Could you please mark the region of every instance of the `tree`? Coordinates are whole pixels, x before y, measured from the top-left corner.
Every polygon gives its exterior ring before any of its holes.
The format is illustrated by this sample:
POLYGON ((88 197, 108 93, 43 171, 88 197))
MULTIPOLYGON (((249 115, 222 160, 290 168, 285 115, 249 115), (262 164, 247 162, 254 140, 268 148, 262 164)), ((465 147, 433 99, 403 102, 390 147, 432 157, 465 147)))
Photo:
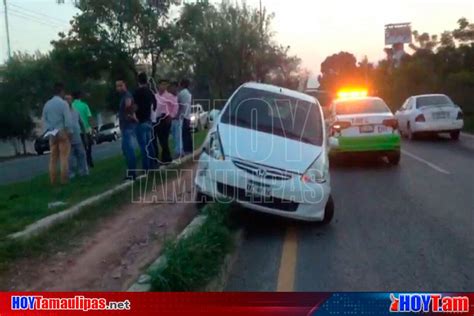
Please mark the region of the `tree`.
POLYGON ((357 64, 357 60, 353 54, 346 52, 340 52, 340 53, 331 55, 325 59, 321 65, 321 74, 319 81, 321 85, 321 89, 336 93, 339 88, 346 86, 359 86, 366 82, 357 64))

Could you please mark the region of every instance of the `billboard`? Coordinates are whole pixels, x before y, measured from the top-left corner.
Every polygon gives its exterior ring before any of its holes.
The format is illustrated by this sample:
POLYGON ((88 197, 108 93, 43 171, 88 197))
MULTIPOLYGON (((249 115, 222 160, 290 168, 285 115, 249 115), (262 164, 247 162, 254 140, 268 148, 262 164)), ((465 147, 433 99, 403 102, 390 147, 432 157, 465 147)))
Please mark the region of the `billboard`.
POLYGON ((412 43, 412 39, 411 24, 409 23, 400 23, 396 24, 389 24, 385 25, 385 45, 401 44, 405 44, 412 43))

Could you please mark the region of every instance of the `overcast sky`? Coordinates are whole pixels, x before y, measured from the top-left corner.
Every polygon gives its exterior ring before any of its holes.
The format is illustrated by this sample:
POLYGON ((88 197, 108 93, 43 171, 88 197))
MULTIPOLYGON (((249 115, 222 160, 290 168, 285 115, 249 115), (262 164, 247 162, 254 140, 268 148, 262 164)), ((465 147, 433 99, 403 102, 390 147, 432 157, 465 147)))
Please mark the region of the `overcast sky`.
MULTIPOLYGON (((384 57, 384 25, 388 23, 411 22, 413 29, 435 33, 455 29, 458 18, 465 17, 474 22, 474 0, 356 0, 262 0, 263 5, 270 11, 275 13, 274 27, 277 40, 282 44, 291 46, 291 52, 301 57, 303 61, 303 65, 314 72, 319 72, 319 66, 326 56, 344 50, 354 53, 359 60, 366 54, 371 61, 377 61, 384 57)), ((69 26, 67 22, 78 11, 70 4, 70 0, 65 0, 66 4, 57 6, 56 0, 8 0, 9 6, 11 44, 14 51, 26 51, 33 52, 37 50, 44 52, 51 49, 50 40, 57 38, 58 31, 67 31, 69 26)), ((1 5, 0 60, 5 60, 7 54, 5 28, 3 17, 3 5, 1 5)), ((248 4, 258 7, 260 0, 247 0, 248 4)))

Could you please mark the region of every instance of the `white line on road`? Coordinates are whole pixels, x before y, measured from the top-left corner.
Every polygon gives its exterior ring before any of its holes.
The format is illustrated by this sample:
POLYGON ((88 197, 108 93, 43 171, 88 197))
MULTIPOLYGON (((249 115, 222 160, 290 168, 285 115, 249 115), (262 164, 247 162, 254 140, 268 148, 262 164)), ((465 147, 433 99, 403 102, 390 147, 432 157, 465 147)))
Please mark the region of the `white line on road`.
POLYGON ((419 157, 416 155, 406 151, 407 150, 402 150, 402 153, 424 164, 441 173, 448 175, 450 174, 450 172, 428 161, 424 159, 419 157))

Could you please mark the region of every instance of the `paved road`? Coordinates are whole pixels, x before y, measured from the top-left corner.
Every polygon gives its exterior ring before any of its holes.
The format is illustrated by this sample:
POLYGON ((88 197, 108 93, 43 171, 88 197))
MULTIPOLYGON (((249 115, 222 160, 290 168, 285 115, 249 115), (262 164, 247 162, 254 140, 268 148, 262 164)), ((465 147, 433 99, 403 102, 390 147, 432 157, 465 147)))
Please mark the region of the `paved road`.
MULTIPOLYGON (((36 156, 6 161, 0 163, 0 185, 13 183, 20 181, 26 181, 36 176, 44 173, 48 171, 49 153, 42 156, 36 156)), ((97 161, 117 155, 121 152, 120 146, 120 142, 115 142, 113 143, 103 143, 93 147, 93 158, 97 161)))
POLYGON ((402 161, 399 167, 393 168, 381 161, 343 164, 331 168, 333 192, 336 205, 335 221, 329 227, 293 222, 243 210, 236 213, 247 234, 227 287, 229 291, 442 291, 474 291, 474 137, 464 135, 459 143, 440 138, 417 141, 404 141, 402 161))

